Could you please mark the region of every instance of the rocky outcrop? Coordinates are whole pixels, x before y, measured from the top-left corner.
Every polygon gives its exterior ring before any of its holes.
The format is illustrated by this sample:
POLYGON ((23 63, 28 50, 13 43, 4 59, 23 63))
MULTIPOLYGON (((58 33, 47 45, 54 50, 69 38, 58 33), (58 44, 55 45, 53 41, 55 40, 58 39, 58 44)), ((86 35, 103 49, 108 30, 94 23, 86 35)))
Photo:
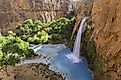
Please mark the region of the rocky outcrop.
POLYGON ((71 0, 0 0, 0 32, 3 31, 10 29, 14 27, 15 27, 15 25, 24 20, 29 18, 34 19, 38 19, 44 21, 56 19, 62 17, 69 17, 73 12, 72 5, 70 1, 71 0))
POLYGON ((93 40, 95 41, 97 52, 101 59, 103 66, 102 64, 103 72, 104 72, 100 78, 99 76, 97 80, 121 80, 121 8, 120 10, 121 6, 121 0, 98 0, 94 2, 92 12, 92 24, 94 25, 92 25, 94 29, 93 36, 93 40), (102 76, 103 76, 107 77, 105 79, 101 79, 102 76))

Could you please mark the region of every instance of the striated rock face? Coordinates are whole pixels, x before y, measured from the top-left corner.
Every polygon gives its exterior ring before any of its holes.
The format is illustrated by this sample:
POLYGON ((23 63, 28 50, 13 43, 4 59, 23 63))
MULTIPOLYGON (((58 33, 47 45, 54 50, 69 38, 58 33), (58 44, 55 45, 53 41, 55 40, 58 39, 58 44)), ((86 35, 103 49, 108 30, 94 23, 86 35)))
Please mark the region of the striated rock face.
POLYGON ((69 17, 69 15, 71 15, 73 11, 71 2, 69 1, 71 0, 0 0, 0 31, 2 31, 15 27, 15 26, 17 23, 29 18, 42 20, 43 21, 51 20, 56 19, 62 17, 69 17))
MULTIPOLYGON (((107 79, 106 80, 121 80, 121 8, 120 10, 121 6, 121 0, 99 0, 95 1, 93 6, 92 13, 92 19, 94 30, 93 34, 94 40, 96 44, 97 48, 96 46, 97 52, 101 58, 101 59, 103 63, 103 68, 104 74, 102 74, 102 76, 106 76, 107 79)), ((103 80, 105 79, 97 79, 99 80, 103 80)))

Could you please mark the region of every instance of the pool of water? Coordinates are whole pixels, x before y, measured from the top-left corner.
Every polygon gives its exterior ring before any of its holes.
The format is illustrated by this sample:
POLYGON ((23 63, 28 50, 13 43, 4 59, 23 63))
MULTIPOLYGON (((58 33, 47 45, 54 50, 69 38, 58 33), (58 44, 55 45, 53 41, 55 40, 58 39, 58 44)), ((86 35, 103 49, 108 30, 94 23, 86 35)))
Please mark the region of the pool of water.
POLYGON ((83 33, 86 26, 86 23, 87 17, 84 17, 84 18, 81 23, 80 26, 79 31, 78 31, 74 46, 73 51, 73 52, 68 48, 66 48, 66 46, 62 44, 54 45, 34 45, 30 46, 34 51, 34 52, 40 56, 42 56, 37 59, 35 59, 24 62, 26 63, 42 63, 47 64, 49 65, 49 69, 54 71, 60 73, 65 80, 93 80, 93 74, 89 68, 88 69, 88 65, 86 59, 84 57, 80 56, 80 49, 81 39, 82 33, 83 33))
POLYGON ((94 80, 93 78, 93 74, 88 67, 88 65, 86 60, 83 56, 81 59, 78 63, 73 63, 73 61, 72 61, 66 57, 69 54, 71 54, 71 50, 64 45, 62 44, 53 45, 49 44, 50 45, 46 45, 32 46, 36 48, 33 48, 37 50, 36 51, 35 53, 39 55, 40 55, 42 56, 34 59, 28 60, 24 60, 26 61, 21 62, 21 64, 25 64, 38 63, 42 63, 47 64, 49 65, 49 69, 56 72, 60 73, 65 80, 94 80))
POLYGON ((51 64, 52 67, 56 69, 54 70, 56 70, 67 75, 68 78, 69 76, 69 79, 67 80, 93 80, 93 74, 88 67, 88 66, 87 62, 85 58, 81 58, 83 59, 79 62, 78 63, 74 63, 65 56, 69 54, 70 54, 70 49, 66 48, 62 50, 61 50, 58 55, 54 56, 54 57, 51 64))

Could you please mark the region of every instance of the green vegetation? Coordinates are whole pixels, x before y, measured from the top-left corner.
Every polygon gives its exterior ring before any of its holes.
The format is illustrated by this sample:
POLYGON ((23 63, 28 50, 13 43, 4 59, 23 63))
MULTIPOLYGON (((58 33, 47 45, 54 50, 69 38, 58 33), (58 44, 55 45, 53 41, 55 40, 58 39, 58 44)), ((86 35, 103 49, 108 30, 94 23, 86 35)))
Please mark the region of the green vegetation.
POLYGON ((22 34, 18 33, 17 36, 18 36, 23 40, 28 42, 32 44, 39 44, 46 43, 50 41, 54 41, 59 40, 68 39, 71 33, 72 28, 73 24, 74 26, 75 18, 72 18, 71 20, 64 18, 60 18, 60 19, 52 21, 47 21, 49 22, 44 23, 38 20, 34 21, 33 21, 30 19, 29 19, 18 25, 17 25, 16 29, 17 29, 22 32, 20 33, 22 34))
POLYGON ((14 30, 12 31, 8 31, 6 35, 4 35, 4 36, 0 34, 0 68, 2 68, 8 65, 15 65, 15 64, 20 62, 22 60, 32 57, 34 55, 35 55, 32 49, 29 48, 29 44, 38 44, 49 43, 51 41, 55 42, 56 41, 62 41, 64 39, 69 39, 71 34, 72 26, 74 25, 75 19, 76 18, 72 18, 71 20, 64 18, 60 18, 60 19, 45 23, 42 22, 38 20, 34 21, 33 21, 30 19, 26 20, 22 23, 17 25, 15 31, 14 30))
POLYGON ((0 67, 3 67, 7 65, 14 65, 15 63, 19 63, 21 59, 22 60, 32 56, 33 54, 34 56, 33 51, 33 50, 29 48, 29 43, 22 40, 18 37, 14 37, 13 35, 4 36, 0 35, 0 67))

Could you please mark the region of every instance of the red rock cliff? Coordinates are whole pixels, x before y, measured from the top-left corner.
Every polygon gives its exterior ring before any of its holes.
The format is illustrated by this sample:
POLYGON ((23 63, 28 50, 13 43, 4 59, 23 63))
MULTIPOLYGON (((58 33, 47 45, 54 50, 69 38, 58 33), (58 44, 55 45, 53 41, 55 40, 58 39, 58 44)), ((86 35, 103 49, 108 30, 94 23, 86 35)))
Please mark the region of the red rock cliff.
MULTIPOLYGON (((104 74, 101 76, 105 76, 107 78, 106 80, 121 80, 121 0, 98 0, 94 2, 92 10, 92 18, 94 30, 93 34, 94 40, 96 44, 97 53, 98 53, 101 58, 101 59, 103 63, 103 68, 104 74)), ((99 78, 101 79, 98 80, 104 80, 104 79, 99 78)))
POLYGON ((24 20, 29 18, 34 19, 38 19, 44 21, 56 19, 62 17, 68 17, 72 12, 73 11, 71 2, 69 1, 71 0, 0 0, 0 31, 2 31, 15 27, 15 25, 24 20))

